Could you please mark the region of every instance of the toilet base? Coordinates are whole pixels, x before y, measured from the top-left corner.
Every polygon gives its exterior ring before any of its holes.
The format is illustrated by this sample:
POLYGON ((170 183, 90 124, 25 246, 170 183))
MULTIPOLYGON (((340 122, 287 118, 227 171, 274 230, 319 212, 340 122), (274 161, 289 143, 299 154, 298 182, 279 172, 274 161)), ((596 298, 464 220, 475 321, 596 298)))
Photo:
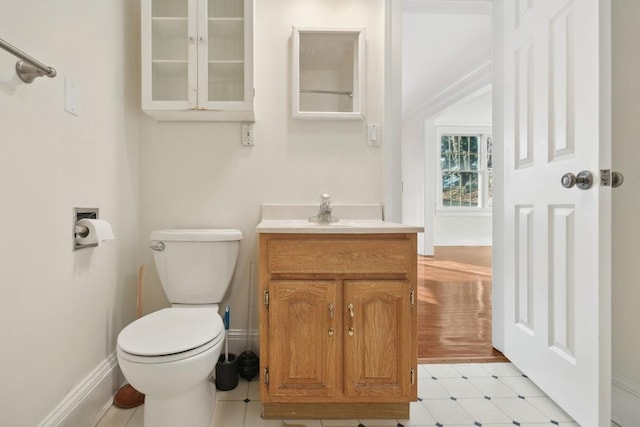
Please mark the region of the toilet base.
POLYGON ((158 396, 146 395, 144 410, 144 427, 173 427, 177 426, 204 427, 212 427, 215 405, 215 387, 207 378, 192 388, 182 391, 176 395, 160 395, 158 396))

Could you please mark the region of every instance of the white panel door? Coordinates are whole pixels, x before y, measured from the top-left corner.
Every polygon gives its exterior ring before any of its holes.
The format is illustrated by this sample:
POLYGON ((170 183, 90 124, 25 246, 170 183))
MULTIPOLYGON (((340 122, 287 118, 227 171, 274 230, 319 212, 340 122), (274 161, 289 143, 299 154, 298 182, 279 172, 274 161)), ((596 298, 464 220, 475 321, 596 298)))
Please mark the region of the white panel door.
POLYGON ((503 9, 504 109, 504 333, 504 350, 507 357, 584 427, 610 425, 610 337, 611 333, 610 292, 611 187, 600 185, 600 169, 610 169, 610 5, 608 0, 505 0, 498 5, 503 9), (577 174, 584 170, 592 172, 594 183, 590 189, 564 188, 560 178, 567 173, 577 174))

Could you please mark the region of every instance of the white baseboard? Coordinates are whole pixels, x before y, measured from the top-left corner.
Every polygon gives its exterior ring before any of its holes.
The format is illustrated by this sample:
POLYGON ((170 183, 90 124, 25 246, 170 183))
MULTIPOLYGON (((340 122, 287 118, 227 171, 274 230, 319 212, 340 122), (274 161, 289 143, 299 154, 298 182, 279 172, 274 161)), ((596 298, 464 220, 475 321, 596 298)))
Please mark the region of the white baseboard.
MULTIPOLYGON (((66 396, 58 406, 40 423, 37 427, 64 427, 95 426, 111 405, 113 397, 117 391, 126 381, 123 376, 118 366, 115 352, 104 361, 66 396)), ((249 345, 247 345, 247 331, 242 329, 229 329, 228 334, 229 340, 228 345, 229 352, 239 354, 246 350, 252 350, 259 354, 259 331, 252 331, 249 338, 249 345)))
POLYGON ((53 411, 40 423, 38 427, 62 427, 95 426, 111 405, 113 396, 122 384, 124 380, 117 363, 116 353, 113 353, 71 391, 53 411))
POLYGON ((259 352, 259 331, 252 331, 249 338, 249 343, 247 346, 247 330, 241 329, 230 329, 228 334, 229 342, 229 352, 239 354, 247 350, 253 350, 257 355, 259 352))
POLYGON ((640 427, 640 384, 634 382, 614 372, 612 376, 612 420, 623 427, 640 427))

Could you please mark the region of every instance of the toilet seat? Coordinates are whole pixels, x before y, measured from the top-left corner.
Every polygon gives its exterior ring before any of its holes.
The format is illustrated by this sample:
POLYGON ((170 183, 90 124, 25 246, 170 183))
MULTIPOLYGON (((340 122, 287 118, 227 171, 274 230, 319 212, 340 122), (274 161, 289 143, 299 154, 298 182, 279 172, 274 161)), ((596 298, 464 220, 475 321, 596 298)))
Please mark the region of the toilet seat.
POLYGON ((207 350, 224 339, 224 328, 222 320, 216 309, 211 307, 174 307, 160 310, 145 316, 133 322, 123 329, 117 338, 118 350, 121 356, 129 360, 144 363, 161 363, 188 358, 207 350))

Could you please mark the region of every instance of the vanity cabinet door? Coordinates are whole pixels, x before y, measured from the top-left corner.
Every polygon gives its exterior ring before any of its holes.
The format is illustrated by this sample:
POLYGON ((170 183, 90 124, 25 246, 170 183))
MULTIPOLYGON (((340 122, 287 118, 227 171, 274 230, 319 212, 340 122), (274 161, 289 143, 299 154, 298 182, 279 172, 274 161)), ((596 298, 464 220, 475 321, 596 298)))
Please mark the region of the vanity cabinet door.
POLYGON ((402 280, 380 280, 345 280, 343 308, 344 316, 344 367, 345 377, 344 392, 348 399, 355 400, 362 398, 367 401, 407 401, 412 392, 412 378, 415 382, 415 368, 413 364, 411 339, 412 321, 414 310, 411 306, 410 282, 402 280))
POLYGON ((337 301, 337 282, 333 280, 269 280, 269 301, 269 395, 272 401, 305 401, 305 398, 331 397, 336 394, 339 379, 337 375, 339 371, 337 351, 340 338, 337 301))

